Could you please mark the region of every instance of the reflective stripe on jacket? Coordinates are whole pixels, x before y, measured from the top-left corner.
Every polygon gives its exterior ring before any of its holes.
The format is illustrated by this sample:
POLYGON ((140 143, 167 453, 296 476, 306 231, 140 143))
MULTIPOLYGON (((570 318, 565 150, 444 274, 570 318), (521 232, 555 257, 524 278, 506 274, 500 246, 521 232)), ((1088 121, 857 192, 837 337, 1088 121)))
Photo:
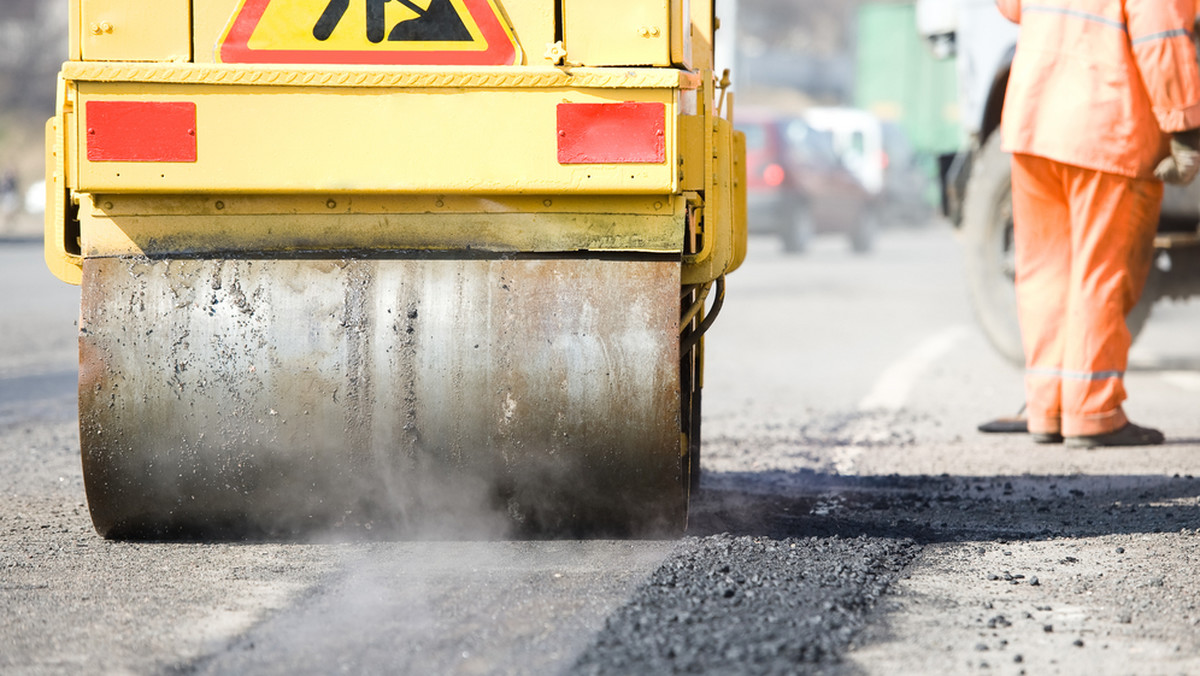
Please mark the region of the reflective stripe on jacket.
POLYGON ((996 0, 1001 13, 1022 26, 1003 109, 1002 142, 1006 151, 1035 155, 1081 167, 1138 178, 1152 178, 1155 165, 1167 154, 1167 133, 1200 127, 1200 69, 1191 37, 1197 14, 1197 0, 996 0))

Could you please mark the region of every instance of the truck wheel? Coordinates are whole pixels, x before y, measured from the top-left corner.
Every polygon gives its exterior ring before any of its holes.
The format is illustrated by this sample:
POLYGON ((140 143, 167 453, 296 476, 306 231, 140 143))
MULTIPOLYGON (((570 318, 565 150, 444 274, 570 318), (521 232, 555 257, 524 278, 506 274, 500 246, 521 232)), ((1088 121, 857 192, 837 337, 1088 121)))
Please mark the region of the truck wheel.
POLYGON ((875 238, 879 228, 879 217, 873 209, 865 209, 860 215, 859 219, 851 231, 850 236, 850 243, 852 252, 858 254, 868 253, 872 250, 875 238))
POLYGON ((1126 325, 1131 335, 1131 340, 1135 341, 1144 327, 1151 313, 1152 308, 1155 302, 1161 295, 1161 288, 1163 284, 1163 272, 1156 266, 1152 265, 1142 295, 1137 303, 1126 317, 1126 325))
MULTIPOLYGON (((994 133, 984 142, 973 163, 964 201, 962 230, 965 248, 965 265, 969 294, 976 317, 990 342, 1002 356, 1015 365, 1024 367, 1024 356, 1017 315, 1015 291, 1015 258, 1011 193, 1011 156, 1000 148, 1000 133, 994 133)), ((1152 270, 1145 294, 1125 320, 1134 340, 1145 324, 1155 297, 1154 286, 1157 282, 1157 270, 1152 270)))
POLYGON ((811 212, 806 205, 797 205, 793 210, 790 220, 782 225, 781 236, 784 252, 795 254, 803 253, 814 235, 815 229, 811 212))
POLYGON ((975 314, 985 334, 996 350, 1009 361, 1022 367, 1025 363, 1018 325, 1014 285, 1015 269, 1012 222, 1010 155, 1001 150, 999 133, 990 136, 979 151, 973 163, 964 201, 962 226, 965 249, 965 266, 969 294, 975 314))

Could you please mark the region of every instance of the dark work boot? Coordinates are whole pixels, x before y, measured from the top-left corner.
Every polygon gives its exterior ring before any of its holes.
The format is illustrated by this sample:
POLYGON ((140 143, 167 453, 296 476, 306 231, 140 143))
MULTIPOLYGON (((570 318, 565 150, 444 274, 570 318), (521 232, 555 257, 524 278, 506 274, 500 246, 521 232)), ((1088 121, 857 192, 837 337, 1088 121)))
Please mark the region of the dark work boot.
POLYGON ((1014 416, 1010 417, 1001 417, 987 421, 978 425, 977 430, 982 433, 999 434, 1016 434, 1025 433, 1028 431, 1026 419, 1022 416, 1014 416))
POLYGON ((1159 445, 1165 442, 1165 436, 1161 431, 1136 425, 1128 422, 1123 428, 1103 434, 1066 437, 1065 444, 1073 448, 1083 448, 1087 449, 1101 447, 1159 445))
POLYGON ((1022 405, 1016 415, 1002 417, 987 421, 977 426, 978 431, 984 433, 999 434, 1012 433, 1022 434, 1028 432, 1027 423, 1025 415, 1025 405, 1022 405))
POLYGON ((1032 433, 1031 436, 1034 442, 1038 444, 1057 444, 1065 442, 1062 434, 1054 432, 1048 433, 1032 433))

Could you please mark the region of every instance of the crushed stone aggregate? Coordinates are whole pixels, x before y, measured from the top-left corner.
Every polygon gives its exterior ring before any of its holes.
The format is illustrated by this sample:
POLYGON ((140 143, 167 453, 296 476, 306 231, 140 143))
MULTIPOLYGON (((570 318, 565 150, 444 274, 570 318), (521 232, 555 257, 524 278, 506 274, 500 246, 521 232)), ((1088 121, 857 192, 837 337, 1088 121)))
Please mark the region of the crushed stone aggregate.
POLYGON ((569 672, 577 675, 691 673, 787 674, 838 663, 870 611, 920 548, 911 540, 861 536, 855 538, 827 537, 774 538, 721 534, 683 540, 674 553, 634 595, 630 602, 608 619, 600 635, 569 672))

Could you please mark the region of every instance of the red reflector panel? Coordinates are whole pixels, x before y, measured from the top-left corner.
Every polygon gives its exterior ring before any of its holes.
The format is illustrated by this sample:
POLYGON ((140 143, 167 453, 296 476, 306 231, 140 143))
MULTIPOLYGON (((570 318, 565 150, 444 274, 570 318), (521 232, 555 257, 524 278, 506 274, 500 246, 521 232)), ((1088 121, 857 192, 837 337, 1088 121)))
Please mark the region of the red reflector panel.
POLYGON ((87 156, 90 161, 159 162, 197 162, 196 105, 190 102, 89 101, 86 107, 86 120, 87 156))
POLYGON ((559 164, 620 163, 661 163, 665 161, 665 104, 657 102, 642 103, 626 102, 622 103, 560 103, 557 107, 558 158, 559 164))

